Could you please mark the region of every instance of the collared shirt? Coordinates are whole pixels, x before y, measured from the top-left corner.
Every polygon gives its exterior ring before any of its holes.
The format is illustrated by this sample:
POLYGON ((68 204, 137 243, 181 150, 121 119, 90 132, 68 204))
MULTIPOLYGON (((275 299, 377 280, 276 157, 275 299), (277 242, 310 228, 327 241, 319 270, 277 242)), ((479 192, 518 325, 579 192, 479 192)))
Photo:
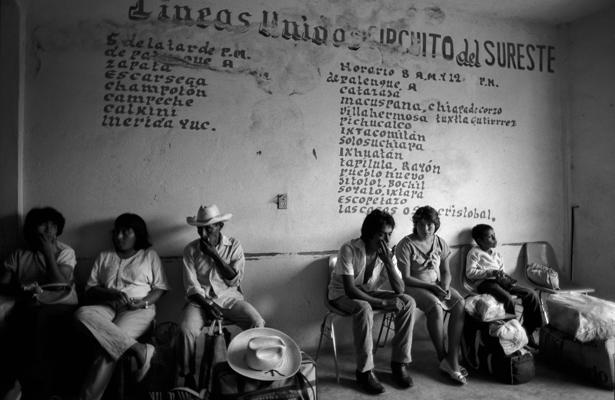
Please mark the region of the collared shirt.
POLYGON ((450 256, 450 250, 447 244, 443 239, 436 235, 431 248, 428 252, 424 252, 416 245, 414 233, 404 237, 398 244, 396 248, 396 255, 398 259, 398 263, 403 266, 410 266, 410 272, 411 276, 426 282, 433 283, 437 282, 440 278, 440 266, 443 260, 450 256))
POLYGON ((479 246, 475 246, 467 253, 466 264, 466 277, 472 286, 476 287, 485 280, 487 279, 488 272, 492 270, 499 270, 503 271, 504 269, 503 259, 500 253, 494 249, 490 249, 487 251, 482 250, 479 246))
POLYGON ((210 299, 223 308, 229 308, 238 300, 243 300, 243 295, 239 290, 239 286, 244 274, 245 260, 243 249, 238 240, 221 234, 221 239, 215 248, 222 260, 226 263, 236 272, 236 276, 230 280, 225 279, 219 272, 214 260, 211 256, 205 254, 201 251, 199 243, 200 239, 194 240, 184 248, 183 259, 183 280, 187 297, 197 294, 210 299))
MULTIPOLYGON (((346 295, 343 280, 343 275, 349 275, 353 277, 355 285, 364 291, 369 292, 377 290, 388 282, 388 273, 384 271, 385 267, 383 262, 380 257, 376 257, 372 274, 368 281, 364 283, 366 267, 366 251, 364 242, 359 238, 346 242, 341 248, 339 252, 336 264, 331 274, 328 290, 328 299, 333 300, 346 295)), ((392 259, 395 272, 401 277, 401 275, 398 270, 395 257, 393 255, 392 259)))
POLYGON ((132 257, 123 259, 114 251, 104 251, 100 253, 95 262, 86 286, 86 290, 92 287, 100 286, 106 288, 119 290, 127 294, 128 298, 140 299, 144 297, 153 289, 169 290, 165 272, 162 267, 158 254, 151 248, 138 250, 132 257))
MULTIPOLYGON (((12 273, 16 282, 21 286, 36 282, 42 285, 49 283, 44 254, 40 251, 34 251, 27 249, 19 249, 10 254, 4 263, 4 268, 12 273)), ((58 241, 56 242, 58 250, 55 255, 56 262, 58 266, 63 265, 71 268, 71 276, 70 280, 72 281, 72 276, 76 263, 76 258, 74 250, 64 243, 58 241)))

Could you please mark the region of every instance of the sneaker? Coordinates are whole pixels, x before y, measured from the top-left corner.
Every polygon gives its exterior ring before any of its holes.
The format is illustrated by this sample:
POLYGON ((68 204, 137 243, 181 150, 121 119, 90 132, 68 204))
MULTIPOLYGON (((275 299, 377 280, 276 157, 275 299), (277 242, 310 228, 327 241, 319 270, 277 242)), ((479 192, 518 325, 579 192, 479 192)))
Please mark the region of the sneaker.
POLYGON ((409 365, 406 363, 391 362, 392 377, 395 384, 402 388, 408 388, 413 386, 413 381, 408 372, 409 365))
POLYGON ((370 394, 379 394, 384 393, 385 389, 376 376, 372 369, 365 372, 361 372, 357 370, 356 375, 357 382, 361 388, 370 394))

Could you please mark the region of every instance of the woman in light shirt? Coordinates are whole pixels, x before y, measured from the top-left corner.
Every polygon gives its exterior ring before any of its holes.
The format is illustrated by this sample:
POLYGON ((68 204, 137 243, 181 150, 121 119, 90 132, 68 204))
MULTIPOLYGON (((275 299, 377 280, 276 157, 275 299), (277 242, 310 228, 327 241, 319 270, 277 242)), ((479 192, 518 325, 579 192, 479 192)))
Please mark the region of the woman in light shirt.
POLYGON ((139 369, 136 377, 138 381, 143 379, 149 368, 155 349, 152 345, 139 343, 136 339, 148 330, 155 316, 155 303, 169 289, 159 256, 151 247, 145 222, 141 217, 135 214, 125 213, 116 218, 112 235, 114 249, 100 253, 93 266, 86 288, 86 303, 91 304, 80 308, 76 313, 76 317, 90 332, 100 345, 100 352, 91 367, 81 391, 80 399, 101 399, 112 376, 116 362, 125 352, 136 358, 139 369))
POLYGON ((413 232, 402 239, 398 244, 396 248, 397 265, 401 272, 405 285, 406 293, 414 298, 418 307, 426 314, 427 328, 437 353, 440 362, 439 369, 448 375, 451 379, 460 384, 467 384, 467 370, 459 365, 459 351, 464 322, 464 299, 451 285, 451 275, 448 260, 451 252, 446 242, 436 234, 440 226, 440 220, 437 211, 428 205, 417 209, 412 218, 413 226, 413 232), (445 311, 450 313, 447 331, 445 336, 444 315, 445 311), (444 341, 446 336, 449 340, 446 347, 444 341))

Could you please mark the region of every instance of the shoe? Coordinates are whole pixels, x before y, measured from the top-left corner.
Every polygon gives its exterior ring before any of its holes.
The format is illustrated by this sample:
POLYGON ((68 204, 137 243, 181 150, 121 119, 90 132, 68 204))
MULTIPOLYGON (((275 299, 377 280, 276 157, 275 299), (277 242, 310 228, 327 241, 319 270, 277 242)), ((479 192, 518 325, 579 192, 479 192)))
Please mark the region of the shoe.
POLYGON ((453 370, 446 359, 443 359, 440 364, 439 367, 440 371, 441 371, 446 374, 453 380, 460 384, 465 385, 467 382, 467 380, 460 370, 453 370))
POLYGON ((156 350, 154 346, 148 343, 145 349, 145 360, 141 368, 137 372, 136 378, 137 382, 142 381, 147 374, 151 366, 151 361, 156 350))
POLYGON ((391 362, 392 377, 395 384, 402 388, 408 388, 413 386, 413 381, 408 372, 408 367, 409 367, 408 363, 391 362))
POLYGON ((357 370, 356 373, 356 378, 359 385, 365 391, 370 394, 379 394, 384 393, 385 389, 376 376, 372 369, 365 372, 361 372, 357 370))

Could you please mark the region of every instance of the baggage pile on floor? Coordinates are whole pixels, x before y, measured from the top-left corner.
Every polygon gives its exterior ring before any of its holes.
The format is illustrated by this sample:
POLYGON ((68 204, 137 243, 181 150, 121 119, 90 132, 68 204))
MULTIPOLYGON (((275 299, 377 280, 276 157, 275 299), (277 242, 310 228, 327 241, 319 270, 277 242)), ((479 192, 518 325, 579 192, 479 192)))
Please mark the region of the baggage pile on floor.
POLYGON ((549 314, 549 325, 541 329, 540 343, 541 355, 559 367, 569 369, 571 373, 577 376, 584 376, 596 384, 607 389, 613 388, 614 361, 615 347, 615 303, 587 295, 572 293, 550 295, 547 301, 547 306, 549 314))

